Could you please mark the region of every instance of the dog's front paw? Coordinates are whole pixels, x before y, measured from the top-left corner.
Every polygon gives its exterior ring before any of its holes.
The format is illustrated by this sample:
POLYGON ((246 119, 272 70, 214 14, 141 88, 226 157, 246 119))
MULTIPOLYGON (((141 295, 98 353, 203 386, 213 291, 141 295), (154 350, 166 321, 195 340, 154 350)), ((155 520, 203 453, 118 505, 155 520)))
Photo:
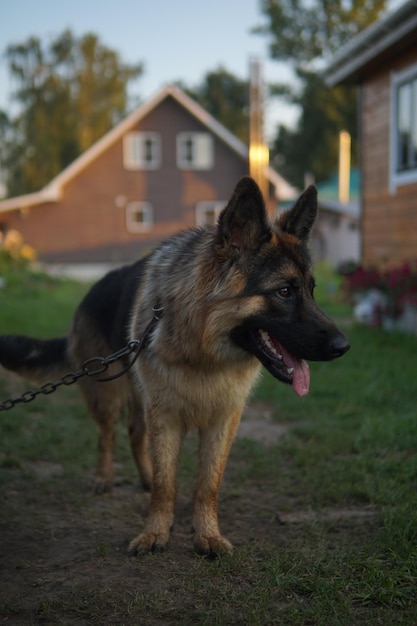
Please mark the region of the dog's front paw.
POLYGON ((131 541, 129 545, 128 552, 129 556, 142 556, 151 552, 155 553, 164 551, 168 543, 169 535, 160 533, 158 534, 144 531, 131 541))
POLYGON ((112 479, 107 479, 100 477, 96 476, 94 480, 93 486, 93 490, 96 495, 100 495, 105 494, 111 492, 112 488, 112 479))
POLYGON ((220 535, 215 535, 210 537, 200 536, 194 538, 194 549, 197 554, 213 558, 219 556, 224 556, 231 553, 233 549, 232 544, 227 539, 220 535))

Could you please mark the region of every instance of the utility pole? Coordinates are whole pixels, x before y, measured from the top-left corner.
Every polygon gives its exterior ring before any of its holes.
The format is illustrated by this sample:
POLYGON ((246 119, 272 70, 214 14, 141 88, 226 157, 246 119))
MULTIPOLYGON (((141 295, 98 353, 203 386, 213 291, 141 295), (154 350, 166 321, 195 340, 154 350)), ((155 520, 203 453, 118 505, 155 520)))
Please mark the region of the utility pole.
POLYGON ((268 180, 266 176, 266 168, 269 163, 269 150, 264 141, 263 126, 264 86, 262 76, 262 72, 260 60, 255 58, 250 61, 250 129, 249 164, 250 174, 258 184, 267 204, 269 197, 268 180))

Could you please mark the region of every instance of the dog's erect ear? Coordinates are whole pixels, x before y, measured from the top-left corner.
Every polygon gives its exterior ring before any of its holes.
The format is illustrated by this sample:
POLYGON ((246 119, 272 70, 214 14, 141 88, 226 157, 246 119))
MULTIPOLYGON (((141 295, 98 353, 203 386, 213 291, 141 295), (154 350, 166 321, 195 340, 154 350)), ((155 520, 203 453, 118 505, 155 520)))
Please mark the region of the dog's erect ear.
POLYGON ((255 251, 271 238, 272 234, 268 223, 264 201, 259 187, 251 177, 244 177, 237 184, 230 201, 220 215, 218 224, 217 247, 218 253, 236 257, 246 251, 255 251))
POLYGON ((306 240, 309 236, 310 232, 315 220, 317 212, 317 189, 313 186, 309 186, 299 198, 293 208, 287 211, 280 216, 278 223, 282 231, 296 236, 301 240, 306 240))

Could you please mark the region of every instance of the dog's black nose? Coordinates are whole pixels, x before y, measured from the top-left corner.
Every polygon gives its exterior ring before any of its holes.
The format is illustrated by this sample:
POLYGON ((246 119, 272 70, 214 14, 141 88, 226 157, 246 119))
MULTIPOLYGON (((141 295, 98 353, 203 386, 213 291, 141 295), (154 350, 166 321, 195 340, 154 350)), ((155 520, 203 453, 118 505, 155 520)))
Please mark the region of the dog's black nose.
POLYGON ((337 358, 341 356, 347 352, 350 348, 350 344, 348 340, 344 334, 340 333, 332 338, 330 345, 331 352, 333 358, 337 358))

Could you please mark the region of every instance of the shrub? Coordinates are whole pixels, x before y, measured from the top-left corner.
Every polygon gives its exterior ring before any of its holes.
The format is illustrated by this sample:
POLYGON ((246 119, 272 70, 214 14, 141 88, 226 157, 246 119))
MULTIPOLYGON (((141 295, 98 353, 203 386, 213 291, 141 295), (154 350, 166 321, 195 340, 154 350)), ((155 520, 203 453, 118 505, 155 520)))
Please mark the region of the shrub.
POLYGON ((400 316, 403 312, 406 304, 417 306, 417 258, 416 260, 404 262, 403 264, 386 270, 380 270, 373 268, 367 268, 359 267, 349 274, 345 276, 342 286, 344 291, 352 302, 357 302, 371 291, 379 291, 384 297, 382 300, 384 304, 380 302, 376 305, 378 309, 375 312, 376 319, 384 315, 396 318, 400 316))
POLYGON ((27 265, 36 259, 36 254, 34 249, 23 241, 21 234, 17 231, 12 229, 3 235, 0 232, 0 272, 1 272, 16 266, 25 266, 27 265))

